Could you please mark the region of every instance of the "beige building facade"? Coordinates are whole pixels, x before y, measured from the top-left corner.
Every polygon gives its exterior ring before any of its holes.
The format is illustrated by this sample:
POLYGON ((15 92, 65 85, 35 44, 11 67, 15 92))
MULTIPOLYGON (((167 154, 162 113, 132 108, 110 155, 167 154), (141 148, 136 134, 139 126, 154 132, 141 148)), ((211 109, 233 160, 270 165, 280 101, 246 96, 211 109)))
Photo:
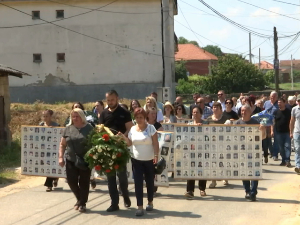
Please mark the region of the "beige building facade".
MULTIPOLYGON (((162 25, 161 0, 62 0, 54 1, 36 0, 26 1, 18 0, 8 1, 0 1, 0 62, 32 75, 24 79, 10 78, 11 100, 17 102, 32 102, 39 100, 49 102, 64 101, 93 101, 104 98, 105 92, 111 89, 116 89, 123 98, 143 98, 157 88, 162 86, 163 78, 162 25)), ((169 0, 169 19, 170 42, 174 43, 174 16, 177 8, 175 0, 169 0)), ((172 81, 174 76, 174 59, 169 66, 172 68, 172 81)), ((174 57, 174 44, 166 52, 172 52, 174 57)))

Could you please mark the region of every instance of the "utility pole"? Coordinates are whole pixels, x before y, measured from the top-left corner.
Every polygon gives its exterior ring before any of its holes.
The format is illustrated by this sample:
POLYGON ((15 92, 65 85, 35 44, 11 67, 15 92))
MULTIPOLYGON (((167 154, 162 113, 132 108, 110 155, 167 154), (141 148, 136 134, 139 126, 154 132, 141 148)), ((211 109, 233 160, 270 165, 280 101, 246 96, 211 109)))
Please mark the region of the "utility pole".
POLYGON ((252 59, 251 46, 251 33, 249 33, 249 59, 250 63, 252 63, 252 59))
POLYGON ((259 50, 259 71, 261 68, 261 58, 260 47, 259 50))
POLYGON ((278 50, 278 39, 276 27, 274 27, 274 64, 275 80, 275 90, 279 95, 279 67, 278 50))
MULTIPOLYGON (((162 11, 163 19, 162 17, 163 39, 163 44, 164 66, 163 70, 164 70, 163 88, 166 87, 170 87, 169 95, 168 96, 168 100, 171 101, 173 100, 173 95, 175 92, 173 85, 173 80, 171 64, 171 57, 173 57, 175 52, 171 52, 171 44, 175 44, 171 42, 171 32, 170 27, 171 27, 169 15, 170 10, 169 5, 169 0, 162 0, 162 11), (173 89, 174 89, 174 93, 173 94, 173 89)), ((172 35, 174 35, 173 33, 172 31, 172 35)))
POLYGON ((293 63, 292 54, 291 57, 291 85, 292 91, 294 88, 293 75, 293 63))

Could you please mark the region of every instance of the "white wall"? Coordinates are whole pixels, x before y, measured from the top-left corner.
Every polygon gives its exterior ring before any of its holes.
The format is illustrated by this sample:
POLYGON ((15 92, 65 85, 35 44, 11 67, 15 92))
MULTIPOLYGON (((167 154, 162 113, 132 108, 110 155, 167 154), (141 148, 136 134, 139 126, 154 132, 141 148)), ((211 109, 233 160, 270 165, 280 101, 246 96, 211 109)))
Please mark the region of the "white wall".
MULTIPOLYGON (((133 51, 82 36, 50 24, 25 27, 21 28, 1 29, 1 27, 45 23, 40 20, 34 20, 29 16, 0 5, 0 63, 7 65, 32 75, 32 77, 26 77, 22 79, 10 78, 10 86, 38 85, 43 86, 60 85, 68 85, 72 83, 79 85, 125 83, 162 83, 162 57, 133 51), (66 53, 66 63, 56 62, 56 53, 66 53), (33 53, 42 53, 42 63, 33 63, 33 53), (51 73, 54 77, 48 76, 51 73)), ((149 14, 121 14, 96 11, 72 18, 54 22, 59 25, 90 36, 119 45, 155 54, 161 55, 161 10, 160 0, 120 0, 99 10, 127 12, 157 12, 149 14)), ((34 10, 40 10, 41 18, 50 21, 56 20, 56 10, 65 10, 65 17, 69 17, 89 10, 67 6, 45 1, 5 1, 4 3, 30 14, 34 10)), ((87 0, 83 1, 75 0, 60 0, 64 3, 94 9, 113 1, 107 0, 87 0)))

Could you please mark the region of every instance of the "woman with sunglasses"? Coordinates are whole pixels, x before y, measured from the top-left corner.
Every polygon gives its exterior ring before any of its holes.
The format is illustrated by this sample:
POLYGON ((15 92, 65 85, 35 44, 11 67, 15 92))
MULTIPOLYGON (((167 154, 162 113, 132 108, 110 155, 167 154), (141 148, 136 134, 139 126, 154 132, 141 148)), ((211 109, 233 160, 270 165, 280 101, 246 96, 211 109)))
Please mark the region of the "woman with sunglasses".
POLYGON ((177 120, 185 119, 189 117, 186 115, 186 111, 184 106, 181 104, 177 104, 175 107, 175 113, 177 120))
POLYGON ((237 120, 239 119, 238 114, 234 111, 233 111, 232 107, 233 109, 234 104, 232 99, 226 99, 225 102, 225 111, 223 112, 223 116, 225 116, 227 120, 237 120))

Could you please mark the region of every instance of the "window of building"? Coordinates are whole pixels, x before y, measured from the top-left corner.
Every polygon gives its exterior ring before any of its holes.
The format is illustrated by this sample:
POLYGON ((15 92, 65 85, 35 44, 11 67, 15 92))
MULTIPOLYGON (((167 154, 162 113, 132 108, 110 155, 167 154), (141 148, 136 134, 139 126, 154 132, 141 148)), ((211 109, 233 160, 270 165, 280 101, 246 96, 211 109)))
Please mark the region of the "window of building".
POLYGON ((64 18, 64 10, 56 10, 56 18, 64 18))
POLYGON ((65 53, 57 53, 57 62, 65 62, 65 53))
POLYGON ((40 19, 40 11, 32 11, 32 19, 40 19))
POLYGON ((40 54, 33 54, 33 62, 42 62, 42 55, 40 54))

